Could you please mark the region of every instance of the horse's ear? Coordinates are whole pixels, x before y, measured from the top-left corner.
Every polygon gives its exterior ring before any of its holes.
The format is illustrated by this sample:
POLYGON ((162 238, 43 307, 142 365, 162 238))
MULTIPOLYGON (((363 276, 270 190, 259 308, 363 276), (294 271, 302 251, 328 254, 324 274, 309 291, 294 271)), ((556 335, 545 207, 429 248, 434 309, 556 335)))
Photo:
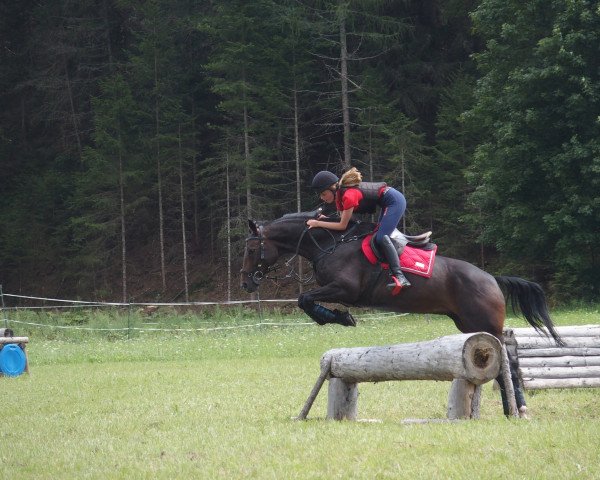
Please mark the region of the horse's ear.
POLYGON ((249 219, 248 222, 250 230, 254 235, 259 236, 259 234, 258 227, 254 221, 249 219))

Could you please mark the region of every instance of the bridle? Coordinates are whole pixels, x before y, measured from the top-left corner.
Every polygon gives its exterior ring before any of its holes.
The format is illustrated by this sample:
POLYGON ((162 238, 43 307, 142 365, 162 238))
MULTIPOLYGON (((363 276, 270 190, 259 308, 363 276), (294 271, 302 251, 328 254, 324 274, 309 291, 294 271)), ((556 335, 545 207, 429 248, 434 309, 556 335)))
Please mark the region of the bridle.
MULTIPOLYGON (((295 253, 292 257, 285 262, 285 266, 290 268, 289 272, 285 275, 279 277, 275 276, 268 276, 269 273, 275 271, 281 267, 275 264, 264 268, 263 265, 266 258, 265 239, 262 226, 258 226, 256 235, 249 236, 246 240, 246 248, 249 241, 256 240, 259 242, 260 254, 259 262, 252 273, 242 269, 240 272, 251 280, 254 284, 259 286, 264 278, 267 278, 274 281, 291 278, 302 284, 306 284, 311 282, 314 275, 314 270, 308 278, 302 278, 299 274, 294 271, 294 267, 291 265, 293 260, 298 256, 300 245, 305 235, 309 231, 308 227, 304 229, 298 241, 295 253)), ((330 254, 335 250, 335 240, 333 248, 327 251, 321 249, 321 251, 330 254)), ((310 232, 309 237, 316 243, 310 232)))
POLYGON ((246 248, 249 241, 254 240, 258 240, 260 247, 260 259, 258 264, 253 272, 249 272, 242 269, 241 273, 247 276, 251 281, 257 285, 260 285, 262 281, 269 272, 275 269, 275 266, 270 266, 263 270, 263 264, 266 258, 265 251, 265 242, 263 234, 262 235, 263 227, 258 225, 257 231, 257 235, 252 235, 246 239, 246 248))
POLYGON ((338 244, 355 241, 367 235, 369 232, 359 235, 350 235, 360 222, 358 222, 343 234, 337 240, 331 231, 327 229, 324 230, 331 236, 332 243, 329 248, 322 248, 314 237, 310 229, 305 228, 299 238, 294 255, 285 262, 285 266, 291 269, 285 276, 277 277, 268 276, 269 273, 279 269, 277 265, 268 266, 263 268, 266 257, 265 250, 265 239, 262 226, 257 227, 257 234, 249 236, 246 240, 246 248, 249 241, 256 240, 259 242, 260 254, 259 262, 253 272, 249 272, 242 269, 240 272, 245 275, 256 285, 260 285, 264 278, 268 278, 275 281, 281 279, 292 278, 303 284, 309 283, 312 279, 314 275, 314 267, 316 263, 324 257, 334 253, 338 244), (299 255, 300 246, 305 235, 307 235, 316 247, 319 253, 312 261, 313 265, 313 273, 306 279, 301 278, 299 274, 295 272, 291 262, 299 255))

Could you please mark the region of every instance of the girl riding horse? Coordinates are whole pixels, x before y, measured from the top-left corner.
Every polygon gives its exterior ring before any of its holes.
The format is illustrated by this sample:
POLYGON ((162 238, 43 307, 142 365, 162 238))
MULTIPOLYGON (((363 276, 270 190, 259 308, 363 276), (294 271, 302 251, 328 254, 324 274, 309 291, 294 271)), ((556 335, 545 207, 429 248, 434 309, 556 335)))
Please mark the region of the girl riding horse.
POLYGON ((322 201, 331 204, 335 202, 337 209, 340 213, 340 221, 324 221, 320 219, 311 219, 306 222, 309 228, 317 227, 339 231, 345 231, 354 213, 374 213, 378 205, 381 209, 374 240, 378 248, 383 254, 388 262, 391 281, 386 287, 391 290, 393 295, 397 295, 404 288, 411 287, 410 283, 401 270, 399 256, 390 236, 396 228, 406 209, 406 200, 402 193, 383 182, 378 183, 362 182, 362 174, 355 168, 351 168, 339 178, 330 171, 319 171, 312 180, 312 187, 319 195, 322 201))

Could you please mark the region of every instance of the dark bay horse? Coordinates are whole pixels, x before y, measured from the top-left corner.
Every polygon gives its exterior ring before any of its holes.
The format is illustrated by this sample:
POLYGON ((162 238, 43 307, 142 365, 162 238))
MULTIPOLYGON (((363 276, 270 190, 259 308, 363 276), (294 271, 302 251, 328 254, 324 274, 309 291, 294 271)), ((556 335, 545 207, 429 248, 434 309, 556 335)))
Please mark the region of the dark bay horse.
MULTIPOLYGON (((374 225, 370 223, 355 223, 344 232, 339 232, 318 228, 308 230, 305 222, 314 216, 313 212, 299 214, 291 214, 260 226, 249 219, 251 234, 247 239, 241 274, 241 287, 250 292, 256 291, 262 279, 283 254, 297 254, 312 262, 318 287, 299 295, 298 304, 317 324, 336 323, 347 326, 355 326, 356 322, 349 312, 329 309, 315 302, 328 302, 351 306, 362 306, 398 312, 441 314, 451 318, 462 333, 487 332, 495 336, 502 342, 507 300, 511 301, 513 310, 518 307, 529 324, 545 334, 544 327, 558 344, 562 344, 549 315, 544 293, 538 284, 520 278, 504 276, 495 277, 467 262, 437 255, 432 276, 428 279, 407 272, 411 286, 393 297, 386 287, 387 277, 379 265, 372 265, 362 253, 360 239, 373 230, 374 225)), ((515 368, 510 368, 518 409, 526 405, 515 368)), ((508 404, 501 375, 498 379, 501 389, 505 414, 508 414, 508 404)))

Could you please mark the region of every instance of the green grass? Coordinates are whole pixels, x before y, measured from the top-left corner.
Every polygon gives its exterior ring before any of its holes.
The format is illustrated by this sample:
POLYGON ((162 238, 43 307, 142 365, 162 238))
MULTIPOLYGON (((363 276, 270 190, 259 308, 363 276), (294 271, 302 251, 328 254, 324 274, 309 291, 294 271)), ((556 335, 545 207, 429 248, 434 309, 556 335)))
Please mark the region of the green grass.
MULTIPOLYGON (((0 378, 0 404, 2 408, 2 427, 0 431, 0 478, 275 478, 367 478, 600 478, 600 396, 597 390, 549 390, 527 395, 532 418, 528 421, 504 419, 498 392, 485 385, 480 420, 446 424, 404 425, 403 418, 444 418, 449 382, 391 382, 360 385, 359 417, 377 420, 381 423, 333 422, 324 420, 327 394, 325 385, 305 423, 291 420, 301 409, 319 373, 319 358, 326 349, 344 346, 377 345, 429 339, 456 332, 451 322, 441 317, 411 316, 377 318, 359 313, 358 328, 305 325, 298 314, 290 318, 278 313, 271 319, 293 323, 285 327, 268 326, 194 333, 132 331, 130 337, 102 332, 29 328, 31 374, 15 378, 0 378)), ((593 308, 554 313, 556 324, 600 324, 600 312, 593 308)), ((184 321, 171 312, 152 318, 155 327, 178 323, 199 328, 209 319, 189 314, 184 321)), ((80 318, 79 325, 122 325, 125 320, 115 312, 96 312, 80 318)), ((221 326, 259 322, 253 315, 241 312, 239 317, 212 320, 221 326)), ((523 321, 511 318, 509 326, 525 326, 523 321)), ((10 326, 23 335, 23 323, 10 326)))

